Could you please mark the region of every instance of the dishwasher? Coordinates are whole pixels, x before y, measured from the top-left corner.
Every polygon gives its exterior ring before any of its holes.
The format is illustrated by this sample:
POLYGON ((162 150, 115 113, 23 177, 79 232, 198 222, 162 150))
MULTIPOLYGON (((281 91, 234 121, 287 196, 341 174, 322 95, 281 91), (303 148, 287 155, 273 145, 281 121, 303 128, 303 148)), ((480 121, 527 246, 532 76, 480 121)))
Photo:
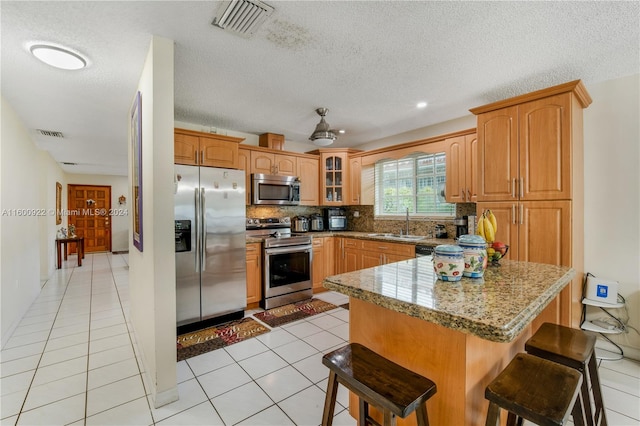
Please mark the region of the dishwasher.
POLYGON ((415 244, 415 256, 416 258, 421 257, 429 257, 431 260, 433 254, 434 248, 433 246, 421 244, 417 244, 416 246, 415 244))

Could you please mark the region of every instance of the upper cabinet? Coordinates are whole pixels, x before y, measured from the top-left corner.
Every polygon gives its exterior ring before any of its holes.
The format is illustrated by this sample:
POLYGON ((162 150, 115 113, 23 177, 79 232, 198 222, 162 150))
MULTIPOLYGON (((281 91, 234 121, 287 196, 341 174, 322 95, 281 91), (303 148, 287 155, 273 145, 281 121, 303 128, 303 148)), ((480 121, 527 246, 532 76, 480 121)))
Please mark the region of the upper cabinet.
POLYGON ((176 128, 174 131, 174 163, 178 164, 238 169, 239 165, 238 150, 238 144, 245 139, 239 138, 199 132, 176 128))
POLYGON ((361 182, 362 176, 362 160, 360 156, 351 156, 349 159, 349 179, 350 183, 349 194, 349 205, 360 205, 362 201, 362 187, 361 182))
POLYGON ((318 157, 306 156, 297 158, 297 171, 296 175, 300 180, 300 205, 319 206, 319 161, 318 157))
POLYGON ((264 133, 259 136, 259 146, 264 147, 275 150, 284 150, 284 145, 285 139, 284 135, 271 133, 264 133))
POLYGON ((246 206, 251 205, 251 170, 250 166, 251 158, 251 151, 241 146, 238 150, 239 164, 238 168, 245 171, 245 202, 246 206))
POLYGON ((582 108, 588 106, 591 100, 580 82, 573 82, 520 97, 511 102, 500 102, 471 110, 477 116, 478 148, 478 192, 477 201, 542 200, 572 199, 572 162, 576 164, 576 153, 581 157, 581 151, 577 152, 574 139, 582 140, 582 108))
POLYGON ((444 140, 447 148, 446 153, 447 168, 446 166, 446 200, 450 203, 461 203, 476 202, 477 198, 478 164, 478 139, 476 134, 464 135, 444 140))
POLYGON ((349 166, 350 166, 350 155, 361 151, 351 149, 331 148, 326 148, 313 151, 311 153, 320 155, 320 170, 319 174, 320 198, 320 205, 327 206, 339 206, 351 204, 351 198, 350 188, 352 184, 349 166))
POLYGON ((258 151, 251 150, 251 173, 260 174, 296 176, 297 170, 297 159, 293 156, 285 154, 277 154, 272 152, 258 151))

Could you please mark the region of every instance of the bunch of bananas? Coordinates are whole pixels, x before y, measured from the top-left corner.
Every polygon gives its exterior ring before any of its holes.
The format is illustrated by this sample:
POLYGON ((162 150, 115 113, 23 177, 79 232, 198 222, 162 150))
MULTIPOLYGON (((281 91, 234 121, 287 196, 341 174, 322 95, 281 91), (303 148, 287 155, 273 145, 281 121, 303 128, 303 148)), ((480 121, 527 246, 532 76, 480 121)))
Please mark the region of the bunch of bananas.
POLYGON ((478 220, 477 229, 477 234, 481 236, 486 240, 489 245, 494 242, 497 229, 497 222, 496 218, 491 210, 487 209, 482 214, 478 220))

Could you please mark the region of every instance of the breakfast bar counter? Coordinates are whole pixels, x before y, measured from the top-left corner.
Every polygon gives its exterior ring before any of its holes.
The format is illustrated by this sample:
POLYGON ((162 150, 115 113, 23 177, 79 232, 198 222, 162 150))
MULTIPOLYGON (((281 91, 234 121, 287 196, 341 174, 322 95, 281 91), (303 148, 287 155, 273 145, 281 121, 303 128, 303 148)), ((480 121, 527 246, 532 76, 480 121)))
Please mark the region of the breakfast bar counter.
MULTIPOLYGON (((437 280, 430 258, 422 257, 329 277, 323 283, 324 287, 350 296, 350 341, 362 344, 393 361, 434 381, 437 386, 437 394, 428 401, 430 423, 440 425, 484 425, 488 404, 484 398, 484 389, 518 352, 524 352, 524 343, 531 335, 531 323, 571 281, 576 272, 570 267, 502 260, 500 266, 489 266, 482 279, 464 278, 456 283, 437 280)), ((357 417, 357 402, 352 394, 350 403, 352 416, 357 417)), ((404 420, 398 419, 398 425, 416 424, 413 415, 404 420)))

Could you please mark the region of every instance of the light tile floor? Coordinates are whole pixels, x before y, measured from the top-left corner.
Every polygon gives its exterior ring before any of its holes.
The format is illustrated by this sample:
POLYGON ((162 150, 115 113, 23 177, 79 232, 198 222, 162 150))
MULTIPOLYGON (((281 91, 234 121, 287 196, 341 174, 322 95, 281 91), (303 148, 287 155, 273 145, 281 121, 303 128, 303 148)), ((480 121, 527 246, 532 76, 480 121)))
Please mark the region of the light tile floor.
MULTIPOLYGON (((46 284, 0 353, 1 424, 99 425, 316 425, 320 423, 328 372, 321 362, 322 354, 348 341, 348 311, 341 308, 289 324, 247 341, 179 362, 177 366, 179 401, 157 409, 152 407, 136 353, 137 349, 129 320, 128 268, 126 255, 96 254, 86 256, 83 267, 75 267, 75 256, 71 256, 46 284)), ((640 363, 626 359, 619 361, 602 361, 599 369, 610 425, 640 425, 640 363)), ((334 425, 356 425, 345 408, 348 403, 347 391, 340 389, 334 425)), ((347 297, 328 291, 316 296, 337 305, 347 302, 347 297)))

